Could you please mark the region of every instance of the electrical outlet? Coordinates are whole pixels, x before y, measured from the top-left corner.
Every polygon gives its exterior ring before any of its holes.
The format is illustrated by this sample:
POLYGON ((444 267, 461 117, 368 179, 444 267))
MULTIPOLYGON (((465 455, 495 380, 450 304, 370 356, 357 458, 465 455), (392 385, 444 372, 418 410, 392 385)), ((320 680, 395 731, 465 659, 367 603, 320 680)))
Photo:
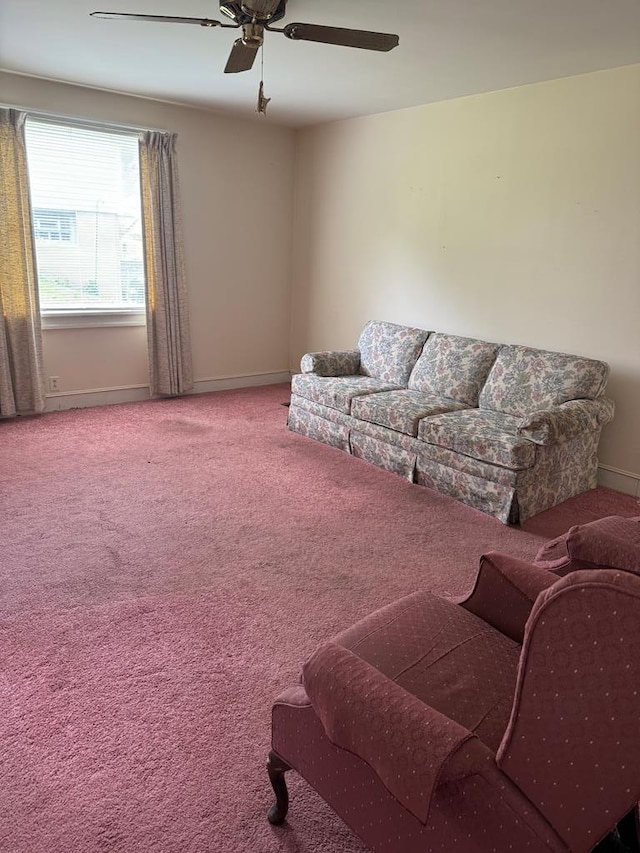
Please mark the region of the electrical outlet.
POLYGON ((49 376, 49 387, 51 392, 60 392, 59 381, 59 376, 49 376))

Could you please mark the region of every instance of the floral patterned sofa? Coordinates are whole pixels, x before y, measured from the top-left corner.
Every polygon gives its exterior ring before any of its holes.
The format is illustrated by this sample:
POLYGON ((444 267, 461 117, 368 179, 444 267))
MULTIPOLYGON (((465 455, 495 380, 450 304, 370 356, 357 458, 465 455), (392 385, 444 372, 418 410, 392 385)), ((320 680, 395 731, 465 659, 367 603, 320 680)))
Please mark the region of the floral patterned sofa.
POLYGON ((293 376, 288 425, 291 430, 326 443, 425 486, 431 487, 508 523, 518 523, 596 485, 598 444, 602 427, 614 417, 614 403, 603 395, 609 373, 607 364, 587 358, 514 345, 503 345, 373 320, 365 325, 355 350, 308 353, 302 358, 300 374, 293 376))

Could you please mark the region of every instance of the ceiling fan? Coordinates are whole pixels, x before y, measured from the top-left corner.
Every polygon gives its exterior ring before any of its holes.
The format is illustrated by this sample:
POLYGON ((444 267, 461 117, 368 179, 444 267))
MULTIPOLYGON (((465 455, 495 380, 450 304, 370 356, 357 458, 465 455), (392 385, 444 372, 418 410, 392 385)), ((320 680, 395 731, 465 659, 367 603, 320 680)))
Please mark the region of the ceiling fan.
POLYGON ((390 51, 399 44, 399 36, 390 34, 302 23, 291 23, 282 28, 277 28, 272 25, 285 16, 287 0, 245 0, 245 2, 219 2, 219 11, 234 23, 225 23, 214 19, 107 12, 92 12, 92 16, 98 18, 189 24, 205 27, 242 28, 243 36, 235 41, 225 68, 225 73, 236 73, 250 70, 254 63, 258 50, 262 46, 265 31, 283 33, 288 39, 317 42, 376 51, 390 51))

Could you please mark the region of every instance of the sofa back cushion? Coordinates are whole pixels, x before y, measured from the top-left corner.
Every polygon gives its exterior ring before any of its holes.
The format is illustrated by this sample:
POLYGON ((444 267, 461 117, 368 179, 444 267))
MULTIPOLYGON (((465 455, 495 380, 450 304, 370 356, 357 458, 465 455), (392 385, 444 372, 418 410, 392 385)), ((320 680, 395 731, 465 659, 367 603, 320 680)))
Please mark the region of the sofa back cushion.
POLYGON ((409 379, 408 385, 409 389, 446 397, 473 407, 478 405, 478 397, 495 359, 499 345, 478 340, 451 335, 435 333, 429 337, 409 379))
POLYGON ((594 399, 604 392, 608 375, 608 365, 603 362, 572 355, 535 349, 522 346, 509 345, 501 347, 479 398, 479 408, 489 409, 521 417, 533 411, 559 405, 572 399, 594 399))
POLYGON ((399 386, 406 387, 411 372, 430 333, 424 330, 381 321, 370 321, 365 326, 359 338, 358 347, 360 351, 360 373, 399 386))

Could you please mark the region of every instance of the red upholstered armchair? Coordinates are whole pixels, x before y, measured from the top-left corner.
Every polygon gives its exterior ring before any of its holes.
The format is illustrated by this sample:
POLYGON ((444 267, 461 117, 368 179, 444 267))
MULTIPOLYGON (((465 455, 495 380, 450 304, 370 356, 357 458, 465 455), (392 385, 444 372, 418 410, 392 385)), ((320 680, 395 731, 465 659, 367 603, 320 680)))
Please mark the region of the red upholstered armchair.
POLYGON ((268 817, 276 825, 285 819, 289 805, 284 773, 295 768, 374 852, 385 853, 525 853, 587 853, 613 830, 625 837, 626 849, 638 851, 637 803, 640 797, 640 576, 612 569, 579 570, 561 578, 546 570, 497 553, 484 556, 473 592, 462 601, 445 600, 427 592, 413 594, 373 614, 319 648, 304 667, 302 683, 284 692, 274 704, 269 775, 277 797, 268 817))

